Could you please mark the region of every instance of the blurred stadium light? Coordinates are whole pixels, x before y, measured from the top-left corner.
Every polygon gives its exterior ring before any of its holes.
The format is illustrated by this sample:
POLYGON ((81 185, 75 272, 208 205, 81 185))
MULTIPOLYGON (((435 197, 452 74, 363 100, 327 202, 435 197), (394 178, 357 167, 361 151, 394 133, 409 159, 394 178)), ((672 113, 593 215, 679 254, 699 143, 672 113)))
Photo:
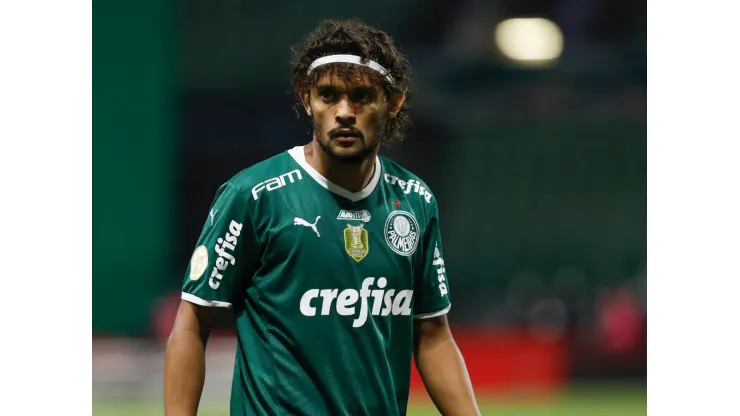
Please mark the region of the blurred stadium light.
POLYGON ((496 27, 494 33, 494 40, 497 47, 504 56, 522 66, 531 67, 540 67, 552 65, 562 53, 564 44, 563 34, 559 27, 550 20, 542 18, 512 18, 500 22, 496 27))

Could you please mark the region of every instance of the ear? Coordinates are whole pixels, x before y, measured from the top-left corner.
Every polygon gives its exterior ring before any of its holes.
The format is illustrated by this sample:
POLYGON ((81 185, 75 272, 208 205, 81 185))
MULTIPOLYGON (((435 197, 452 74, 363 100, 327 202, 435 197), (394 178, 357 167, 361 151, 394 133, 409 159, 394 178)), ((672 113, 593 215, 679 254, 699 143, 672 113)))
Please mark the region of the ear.
POLYGON ((308 116, 311 117, 312 115, 310 104, 310 91, 308 90, 304 90, 299 93, 299 94, 301 101, 308 116))
POLYGON ((389 102, 389 106, 388 108, 390 117, 395 118, 398 113, 401 109, 404 103, 406 98, 404 93, 395 93, 390 96, 389 102))

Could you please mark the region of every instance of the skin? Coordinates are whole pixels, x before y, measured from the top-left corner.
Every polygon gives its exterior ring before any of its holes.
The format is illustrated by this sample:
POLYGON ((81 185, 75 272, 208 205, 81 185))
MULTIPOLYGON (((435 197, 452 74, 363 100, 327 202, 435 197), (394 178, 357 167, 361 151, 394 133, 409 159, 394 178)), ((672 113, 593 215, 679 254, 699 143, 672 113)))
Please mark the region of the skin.
POLYGON ((186 301, 181 300, 172 331, 168 340, 165 355, 164 394, 165 416, 196 416, 199 403, 205 379, 205 350, 209 336, 217 315, 225 312, 223 308, 199 306, 186 301))
POLYGON ((403 94, 386 95, 382 88, 373 84, 365 74, 360 72, 351 80, 346 80, 336 75, 325 74, 311 90, 301 92, 300 97, 306 112, 313 120, 314 133, 312 141, 304 147, 307 162, 323 176, 332 182, 350 191, 355 192, 362 190, 371 179, 374 167, 374 161, 383 138, 382 131, 389 119, 396 116, 402 107, 405 98, 403 94), (343 141, 339 138, 343 129, 351 131, 356 137, 350 141, 343 141))
MULTIPOLYGON (((350 191, 357 192, 365 187, 373 175, 374 161, 383 138, 382 133, 384 125, 400 111, 405 98, 403 94, 387 95, 360 72, 351 82, 327 75, 320 79, 316 86, 299 94, 308 115, 313 118, 314 132, 312 141, 304 146, 307 162, 328 180, 350 191), (347 134, 355 135, 355 139, 347 140, 338 139, 347 134), (341 129, 348 129, 351 133, 342 133, 341 129)), ((198 306, 182 299, 167 345, 165 357, 164 400, 165 416, 196 416, 205 378, 205 350, 210 333, 219 313, 225 312, 222 308, 198 306)), ((452 337, 446 316, 414 321, 414 356, 418 370, 432 399, 442 414, 448 416, 480 415, 463 359, 452 337)))
POLYGON ((446 314, 438 317, 414 320, 414 359, 420 375, 430 397, 441 414, 445 416, 462 416, 481 415, 463 358, 452 336, 446 314))

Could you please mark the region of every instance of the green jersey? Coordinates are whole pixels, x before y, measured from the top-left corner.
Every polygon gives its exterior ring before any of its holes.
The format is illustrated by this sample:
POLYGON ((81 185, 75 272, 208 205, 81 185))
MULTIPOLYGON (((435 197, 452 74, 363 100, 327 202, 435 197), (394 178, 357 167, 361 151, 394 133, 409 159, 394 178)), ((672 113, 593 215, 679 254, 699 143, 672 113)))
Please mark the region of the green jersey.
POLYGON ((231 397, 231 415, 405 415, 410 381, 414 320, 444 315, 450 309, 449 290, 440 235, 437 204, 429 188, 419 178, 385 157, 376 157, 374 173, 368 186, 360 192, 349 192, 324 178, 306 162, 303 147, 295 147, 240 172, 219 188, 184 278, 182 298, 197 305, 232 308, 236 317, 237 347, 231 397))

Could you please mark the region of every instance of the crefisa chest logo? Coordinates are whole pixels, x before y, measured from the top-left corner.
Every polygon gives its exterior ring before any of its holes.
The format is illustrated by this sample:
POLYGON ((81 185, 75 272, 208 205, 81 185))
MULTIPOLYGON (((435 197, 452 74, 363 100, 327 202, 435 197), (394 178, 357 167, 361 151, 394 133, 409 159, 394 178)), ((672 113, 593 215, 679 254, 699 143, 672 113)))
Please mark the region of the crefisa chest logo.
POLYGON ((400 255, 409 256, 415 252, 419 239, 419 226, 414 216, 410 212, 398 210, 390 213, 386 221, 384 233, 386 242, 393 251, 400 255))

